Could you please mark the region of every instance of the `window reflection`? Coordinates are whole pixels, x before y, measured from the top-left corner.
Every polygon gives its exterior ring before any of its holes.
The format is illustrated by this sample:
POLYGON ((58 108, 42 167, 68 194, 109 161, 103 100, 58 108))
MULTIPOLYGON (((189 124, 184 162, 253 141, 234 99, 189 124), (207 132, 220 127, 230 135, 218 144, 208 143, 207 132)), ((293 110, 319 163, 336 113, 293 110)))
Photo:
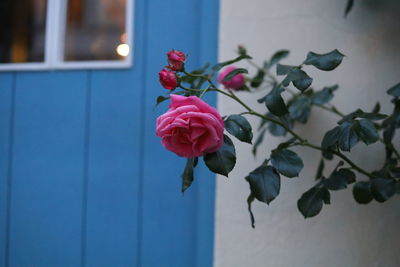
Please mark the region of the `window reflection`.
POLYGON ((126 43, 126 29, 125 25, 126 9, 126 0, 68 0, 67 22, 65 40, 64 61, 71 61, 108 60, 120 60, 125 58, 129 53, 129 47, 126 43))
POLYGON ((46 18, 46 10, 47 0, 0 0, 0 63, 13 63, 36 62, 44 62, 46 18))

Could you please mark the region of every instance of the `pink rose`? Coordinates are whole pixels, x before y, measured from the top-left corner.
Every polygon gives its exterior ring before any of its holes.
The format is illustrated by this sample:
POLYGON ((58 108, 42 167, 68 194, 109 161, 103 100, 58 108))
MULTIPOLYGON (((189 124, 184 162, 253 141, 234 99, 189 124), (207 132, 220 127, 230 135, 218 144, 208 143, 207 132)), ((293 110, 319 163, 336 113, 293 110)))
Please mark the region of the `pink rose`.
POLYGON ((186 56, 183 52, 176 50, 172 50, 167 53, 169 66, 172 70, 179 71, 180 71, 183 69, 184 63, 186 60, 186 56))
POLYGON ((209 105, 199 98, 195 96, 186 97, 172 94, 170 108, 166 113, 157 118, 156 127, 156 135, 161 137, 163 145, 169 150, 175 153, 179 156, 189 158, 201 156, 207 153, 216 152, 223 144, 223 139, 224 123, 217 110, 209 105))
POLYGON ((175 72, 170 70, 164 69, 159 72, 159 80, 162 86, 166 89, 171 90, 175 89, 178 85, 178 82, 177 77, 175 72))
POLYGON ((236 69, 236 67, 232 66, 228 66, 230 67, 225 68, 220 74, 218 79, 220 83, 221 83, 228 89, 238 89, 242 87, 245 83, 245 79, 244 75, 240 73, 236 75, 229 81, 223 81, 224 77, 232 71, 236 69))

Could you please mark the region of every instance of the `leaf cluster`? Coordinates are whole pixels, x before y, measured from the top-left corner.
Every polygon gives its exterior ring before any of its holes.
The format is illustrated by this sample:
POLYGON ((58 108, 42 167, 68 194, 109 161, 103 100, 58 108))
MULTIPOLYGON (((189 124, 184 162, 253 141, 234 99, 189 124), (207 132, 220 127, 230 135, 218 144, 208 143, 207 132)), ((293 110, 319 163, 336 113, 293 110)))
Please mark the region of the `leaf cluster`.
MULTIPOLYGON (((227 135, 224 135, 224 145, 217 152, 205 154, 203 158, 205 164, 212 172, 226 176, 233 170, 237 161, 235 147, 231 137, 253 146, 253 152, 255 156, 265 138, 270 135, 284 137, 291 134, 291 137, 278 145, 262 163, 245 177, 250 189, 250 193, 247 199, 252 225, 254 227, 255 219, 251 209, 252 203, 256 200, 269 205, 280 193, 281 179, 299 177, 304 165, 301 155, 297 154, 293 148, 297 146, 304 146, 322 151, 315 177, 316 184, 301 195, 297 203, 298 210, 306 218, 313 217, 320 213, 324 205, 330 204, 332 192, 345 189, 351 186, 355 201, 361 204, 366 204, 372 201, 383 202, 394 196, 400 187, 400 155, 393 142, 396 131, 400 126, 400 83, 386 91, 392 99, 393 107, 391 114, 381 114, 379 102, 370 112, 358 109, 347 114, 341 112, 330 103, 339 88, 338 85, 326 86, 320 89, 312 88, 313 79, 307 72, 307 68, 315 68, 321 71, 333 71, 341 64, 345 56, 337 50, 323 54, 309 52, 299 65, 289 65, 280 63, 289 56, 289 50, 279 50, 259 66, 252 62, 244 47, 239 47, 237 58, 211 66, 207 64, 201 68, 192 72, 183 72, 180 78, 180 87, 174 93, 188 96, 193 95, 202 96, 210 90, 219 91, 243 105, 249 111, 238 114, 231 114, 224 117, 224 125, 227 135), (226 75, 223 81, 228 81, 239 74, 246 74, 248 83, 240 89, 252 92, 265 91, 265 95, 258 100, 259 104, 265 106, 265 113, 257 113, 246 105, 232 92, 222 92, 216 88, 212 81, 216 73, 224 67, 246 59, 255 69, 254 76, 250 77, 246 68, 237 68, 226 75), (311 113, 315 109, 325 110, 338 116, 337 123, 322 136, 320 145, 311 144, 294 132, 296 124, 307 124, 311 113), (358 144, 370 145, 380 142, 385 148, 385 160, 378 170, 368 171, 352 162, 345 154, 351 151, 358 144), (255 115, 260 118, 260 123, 254 130, 245 115, 255 115), (330 172, 325 171, 325 161, 339 158, 336 167, 330 172), (272 74, 274 67, 276 74, 272 74)), ((182 193, 191 186, 194 180, 194 169, 198 162, 198 158, 189 158, 186 163, 182 176, 182 193)), ((167 99, 169 95, 157 97, 157 104, 167 99)))

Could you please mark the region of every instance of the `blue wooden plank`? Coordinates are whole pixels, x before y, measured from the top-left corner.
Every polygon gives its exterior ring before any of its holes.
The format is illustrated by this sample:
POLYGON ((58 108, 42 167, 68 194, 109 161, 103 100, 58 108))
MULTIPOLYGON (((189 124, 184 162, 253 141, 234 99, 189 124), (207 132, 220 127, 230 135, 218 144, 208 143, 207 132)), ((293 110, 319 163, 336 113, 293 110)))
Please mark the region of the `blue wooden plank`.
POLYGON ((138 261, 139 242, 138 235, 138 220, 140 205, 140 177, 142 117, 141 97, 145 76, 143 72, 144 58, 144 14, 142 1, 135 1, 135 34, 134 53, 134 68, 123 71, 94 71, 91 80, 90 138, 89 149, 89 163, 87 205, 85 266, 136 266, 138 261))
POLYGON ((5 266, 7 261, 8 239, 8 223, 9 193, 8 189, 10 181, 9 177, 10 165, 11 137, 12 131, 11 133, 13 102, 13 96, 14 74, 9 73, 5 74, 4 73, 0 75, 0 266, 5 266))
POLYGON ((102 72, 98 71, 92 74, 92 96, 90 124, 90 137, 87 215, 87 258, 86 262, 87 266, 135 266, 136 262, 137 230, 139 182, 140 134, 140 84, 133 84, 133 80, 140 80, 141 72, 125 71, 115 71, 102 72))
POLYGON ((26 73, 17 75, 16 90, 14 144, 12 172, 10 232, 10 266, 79 266, 81 251, 81 217, 84 152, 86 88, 86 72, 49 72, 47 73, 26 73))
MULTIPOLYGON (((165 149, 161 146, 159 138, 155 136, 155 119, 168 108, 165 104, 160 105, 155 112, 153 108, 156 96, 162 94, 164 89, 159 85, 156 76, 158 72, 166 63, 165 53, 172 48, 181 50, 189 54, 188 67, 197 67, 200 63, 200 36, 202 16, 200 10, 203 6, 201 0, 193 1, 176 0, 172 1, 149 1, 147 9, 148 26, 146 30, 148 34, 147 45, 147 66, 145 70, 148 76, 145 89, 146 95, 144 125, 146 134, 144 140, 143 204, 142 221, 142 258, 141 265, 146 266, 195 266, 203 261, 196 259, 203 256, 197 253, 204 253, 205 261, 208 265, 212 260, 212 220, 206 220, 206 228, 198 227, 198 223, 205 220, 197 221, 199 216, 213 216, 213 199, 198 210, 197 200, 201 200, 205 196, 213 196, 214 177, 209 174, 204 177, 197 177, 197 179, 211 179, 205 185, 210 187, 202 192, 197 192, 200 185, 198 181, 186 191, 184 197, 180 193, 181 181, 180 177, 185 161, 165 149), (204 239, 198 243, 196 239, 198 237, 197 230, 201 230, 201 234, 210 231, 204 239), (197 245, 208 245, 209 251, 197 249, 197 245), (163 27, 167 20, 168 28, 163 27)), ((216 48, 216 43, 212 43, 202 52, 206 53, 216 48)))

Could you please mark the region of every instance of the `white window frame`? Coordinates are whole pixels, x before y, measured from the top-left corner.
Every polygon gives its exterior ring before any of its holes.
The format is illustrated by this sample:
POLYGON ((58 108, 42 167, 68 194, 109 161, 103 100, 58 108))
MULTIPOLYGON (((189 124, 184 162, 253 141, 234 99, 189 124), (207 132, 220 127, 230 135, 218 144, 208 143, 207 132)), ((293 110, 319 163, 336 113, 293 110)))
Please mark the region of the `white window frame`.
POLYGON ((128 44, 130 49, 129 54, 122 60, 104 60, 82 61, 64 61, 63 58, 64 51, 67 8, 67 0, 47 0, 47 14, 46 21, 45 44, 45 53, 43 62, 11 63, 0 63, 0 71, 31 71, 52 70, 85 69, 116 69, 129 68, 132 66, 133 42, 133 26, 134 0, 126 0, 126 19, 125 24, 127 36, 126 44, 128 44))

